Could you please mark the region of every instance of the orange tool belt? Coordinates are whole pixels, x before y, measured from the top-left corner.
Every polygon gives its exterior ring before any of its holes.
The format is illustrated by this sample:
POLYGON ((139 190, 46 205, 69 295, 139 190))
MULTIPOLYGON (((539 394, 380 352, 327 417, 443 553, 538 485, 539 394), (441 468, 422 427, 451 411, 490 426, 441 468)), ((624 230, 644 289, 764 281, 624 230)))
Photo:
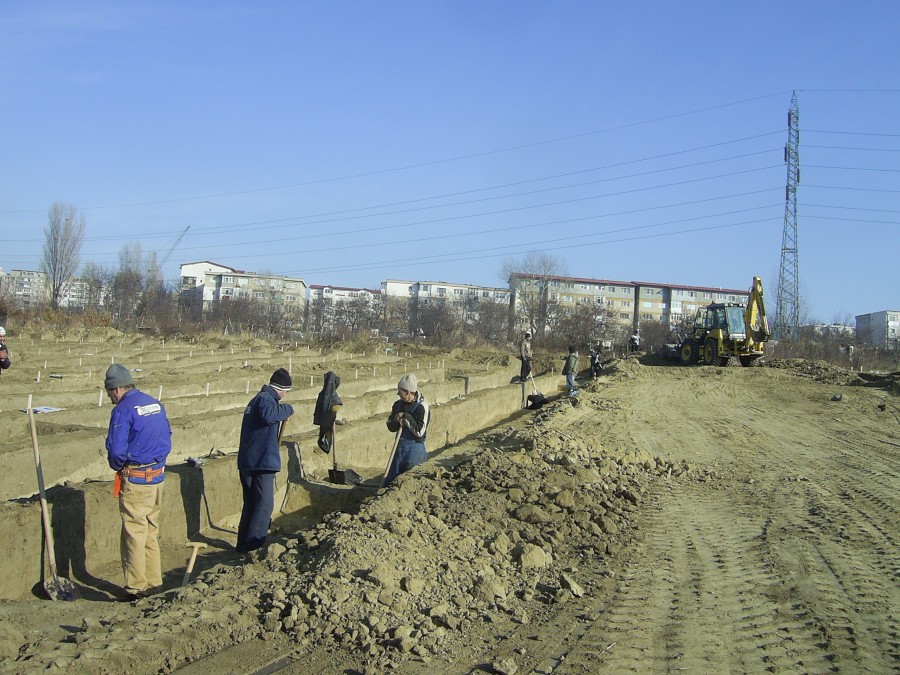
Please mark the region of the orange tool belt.
POLYGON ((158 482, 156 479, 163 475, 165 468, 164 464, 155 464, 138 467, 124 467, 115 474, 113 489, 113 494, 116 498, 120 495, 122 486, 123 479, 127 479, 133 483, 139 483, 152 484, 158 482))

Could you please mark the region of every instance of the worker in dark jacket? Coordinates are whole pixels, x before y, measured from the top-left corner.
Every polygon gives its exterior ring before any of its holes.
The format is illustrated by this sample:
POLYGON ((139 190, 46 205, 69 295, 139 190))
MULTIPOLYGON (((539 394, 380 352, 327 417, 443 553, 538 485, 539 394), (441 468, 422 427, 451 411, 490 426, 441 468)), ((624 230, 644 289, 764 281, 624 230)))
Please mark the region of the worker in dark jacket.
POLYGON ((130 601, 156 592, 162 585, 160 550, 158 537, 166 459, 171 450, 171 430, 164 407, 159 401, 135 388, 131 373, 121 364, 113 364, 107 369, 104 386, 113 405, 105 446, 109 466, 116 471, 114 495, 118 497, 121 519, 120 546, 125 585, 125 600, 130 601))
POLYGON ((384 485, 391 483, 398 475, 425 461, 427 457, 425 446, 428 425, 430 417, 430 410, 422 395, 418 391, 417 377, 412 372, 402 376, 398 383, 398 392, 399 400, 394 403, 386 424, 389 430, 399 434, 393 460, 384 481, 384 485))
POLYGON ((11 366, 11 362, 7 345, 5 343, 6 332, 4 327, 0 326, 0 373, 11 366))
POLYGON ((291 375, 283 368, 278 368, 271 377, 269 384, 263 386, 260 391, 248 404, 243 415, 237 461, 243 495, 243 507, 238 530, 236 550, 242 554, 264 546, 274 507, 274 486, 275 474, 281 470, 281 460, 279 448, 279 426, 294 413, 292 406, 280 402, 292 386, 291 375))

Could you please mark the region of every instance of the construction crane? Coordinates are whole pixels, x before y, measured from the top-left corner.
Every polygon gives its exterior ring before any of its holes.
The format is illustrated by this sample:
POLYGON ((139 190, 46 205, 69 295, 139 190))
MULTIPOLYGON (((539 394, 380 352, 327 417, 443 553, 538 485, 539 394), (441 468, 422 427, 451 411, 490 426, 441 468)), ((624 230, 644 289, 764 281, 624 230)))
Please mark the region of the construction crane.
POLYGON ((154 254, 148 267, 147 273, 148 285, 154 285, 159 279, 160 271, 163 267, 186 234, 190 227, 189 224, 179 235, 174 242, 166 251, 162 258, 158 260, 158 255, 154 254))

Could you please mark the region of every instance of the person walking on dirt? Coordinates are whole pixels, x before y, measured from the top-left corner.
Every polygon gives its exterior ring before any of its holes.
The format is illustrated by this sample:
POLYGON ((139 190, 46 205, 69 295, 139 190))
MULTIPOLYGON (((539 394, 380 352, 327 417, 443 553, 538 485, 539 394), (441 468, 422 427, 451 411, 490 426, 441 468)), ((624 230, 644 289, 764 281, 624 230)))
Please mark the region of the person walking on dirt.
POLYGON ((5 341, 6 332, 4 327, 0 326, 0 373, 11 366, 11 361, 9 355, 9 351, 5 341))
POLYGON ((399 475, 424 462, 428 458, 425 446, 428 425, 430 420, 430 410, 424 398, 418 391, 417 377, 412 372, 402 375, 398 383, 398 400, 393 404, 387 423, 388 430, 399 434, 393 460, 384 481, 384 485, 388 485, 399 475))
POLYGON ((112 411, 105 445, 109 467, 116 471, 114 494, 118 496, 121 519, 120 547, 124 579, 125 601, 131 601, 156 592, 162 585, 159 534, 162 493, 166 460, 171 450, 171 428, 163 405, 157 400, 135 388, 131 372, 120 364, 112 364, 106 371, 104 386, 114 407, 112 411))
POLYGON ((292 378, 286 369, 279 368, 246 407, 243 414, 237 462, 242 490, 243 506, 238 529, 236 548, 238 552, 244 554, 265 545, 274 507, 274 486, 275 476, 281 469, 281 460, 279 448, 279 424, 293 415, 294 411, 290 404, 281 403, 281 399, 292 389, 292 378))
POLYGON ((568 356, 566 357, 562 372, 566 379, 567 392, 571 395, 577 391, 575 385, 575 378, 578 368, 578 350, 573 346, 568 347, 568 356))
POLYGON ((520 358, 521 362, 520 375, 520 381, 524 383, 531 373, 532 371, 532 349, 531 338, 532 336, 530 332, 526 332, 520 342, 520 358))
POLYGON ((317 445, 323 452, 327 453, 331 451, 335 424, 338 412, 343 404, 337 393, 340 382, 339 376, 330 370, 325 374, 323 387, 318 395, 313 416, 313 424, 319 426, 317 445))

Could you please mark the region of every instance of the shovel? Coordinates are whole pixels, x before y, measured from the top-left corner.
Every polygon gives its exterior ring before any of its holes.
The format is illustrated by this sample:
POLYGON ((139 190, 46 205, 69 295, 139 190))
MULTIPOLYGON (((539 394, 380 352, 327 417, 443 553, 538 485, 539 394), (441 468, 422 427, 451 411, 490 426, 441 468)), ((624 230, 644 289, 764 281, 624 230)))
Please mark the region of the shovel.
POLYGON ((392 451, 391 451, 387 465, 381 481, 381 487, 384 487, 385 483, 394 459, 399 442, 400 436, 402 431, 402 427, 397 430, 394 441, 392 451))
POLYGON ((47 560, 50 568, 51 579, 45 579, 43 586, 49 598, 54 601, 59 600, 71 601, 80 599, 80 593, 72 581, 58 575, 55 560, 55 549, 52 534, 38 445, 32 405, 32 395, 29 395, 27 408, 30 426, 37 479, 39 490, 47 560))
POLYGON ((337 468, 336 454, 335 437, 334 429, 332 428, 330 432, 331 447, 333 462, 333 468, 328 470, 328 479, 330 483, 342 485, 346 484, 346 476, 344 471, 337 468))

